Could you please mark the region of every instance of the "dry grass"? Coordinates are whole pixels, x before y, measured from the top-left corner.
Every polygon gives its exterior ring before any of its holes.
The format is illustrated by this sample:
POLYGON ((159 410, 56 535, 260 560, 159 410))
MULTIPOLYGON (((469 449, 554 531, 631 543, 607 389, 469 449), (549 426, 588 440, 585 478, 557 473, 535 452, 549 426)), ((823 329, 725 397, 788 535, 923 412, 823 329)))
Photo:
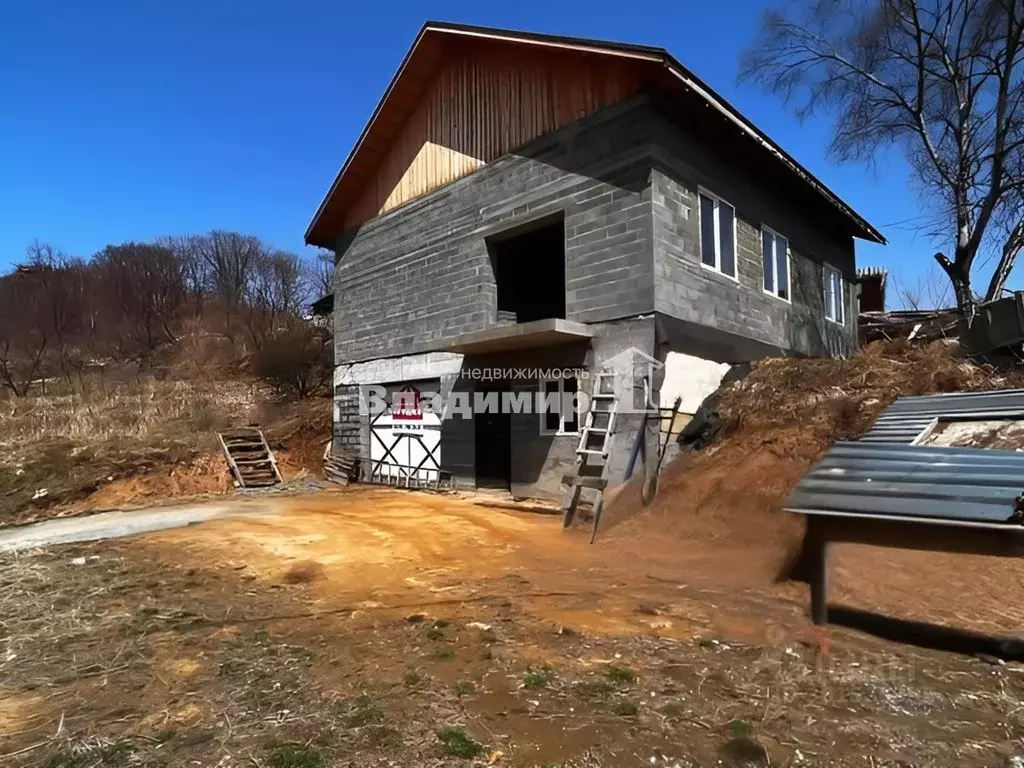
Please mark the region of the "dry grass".
POLYGON ((940 341, 917 348, 904 342, 873 342, 849 360, 772 358, 757 362, 749 376, 724 390, 719 401, 719 411, 725 423, 726 436, 799 426, 814 432, 816 437, 828 440, 855 438, 867 430, 884 408, 901 395, 923 395, 946 392, 1006 388, 1024 386, 1024 373, 1001 371, 989 366, 975 364, 958 357, 954 349, 940 341))
POLYGON ((70 383, 63 381, 51 383, 46 393, 38 393, 25 398, 8 397, 0 400, 0 445, 39 441, 56 437, 77 441, 100 441, 116 437, 143 437, 154 433, 207 431, 250 412, 262 395, 257 386, 248 382, 160 380, 149 376, 141 376, 122 381, 108 382, 99 377, 89 377, 70 383))
POLYGON ((45 390, 26 398, 0 397, 0 523, 23 523, 65 512, 118 507, 156 500, 225 492, 231 487, 214 433, 223 427, 256 421, 267 425, 274 449, 283 449, 282 470, 293 475, 319 467, 324 443, 330 436, 330 406, 326 400, 266 408, 267 393, 260 385, 244 380, 169 380, 146 375, 123 378, 93 376, 69 381, 48 382, 45 390))

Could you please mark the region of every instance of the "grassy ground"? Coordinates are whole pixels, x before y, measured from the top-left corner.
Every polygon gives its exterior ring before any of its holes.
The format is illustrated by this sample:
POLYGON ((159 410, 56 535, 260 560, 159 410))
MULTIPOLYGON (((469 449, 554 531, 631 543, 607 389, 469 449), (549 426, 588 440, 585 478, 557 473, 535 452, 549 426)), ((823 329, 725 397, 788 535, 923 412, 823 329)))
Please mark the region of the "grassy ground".
MULTIPOLYGON (((557 522, 455 510, 478 525, 469 531, 451 527, 450 542, 436 539, 431 520, 446 501, 417 505, 422 496, 397 493, 368 500, 379 518, 389 503, 425 517, 412 539, 395 528, 366 529, 367 515, 345 523, 378 544, 375 550, 311 524, 312 519, 232 521, 168 535, 5 557, 0 568, 0 764, 63 768, 200 765, 305 768, 382 765, 658 766, 994 766, 1022 751, 1024 667, 911 649, 840 633, 829 640, 780 632, 758 643, 715 632, 678 602, 679 585, 656 582, 640 570, 606 565, 576 538, 560 539, 560 560, 553 559, 557 522), (332 550, 342 557, 325 565, 292 556, 302 546, 297 531, 305 531, 321 561, 332 550), (511 550, 512 533, 541 549, 511 550), (257 557, 253 542, 274 558, 257 557)), ((740 590, 686 587, 687 604, 758 621, 793 617, 784 603, 761 605, 740 590)), ((344 497, 335 497, 325 525, 339 526, 344 497)))

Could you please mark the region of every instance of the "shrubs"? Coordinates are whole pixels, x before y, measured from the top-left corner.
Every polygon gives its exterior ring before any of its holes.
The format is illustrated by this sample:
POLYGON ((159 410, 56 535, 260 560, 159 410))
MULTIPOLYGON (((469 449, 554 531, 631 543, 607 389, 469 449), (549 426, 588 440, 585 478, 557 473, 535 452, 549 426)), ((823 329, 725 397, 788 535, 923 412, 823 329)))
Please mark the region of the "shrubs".
POLYGON ((302 321, 297 321, 279 330, 254 353, 251 363, 253 372, 284 395, 300 398, 305 398, 322 393, 331 379, 333 368, 333 351, 330 344, 331 338, 327 329, 302 321))

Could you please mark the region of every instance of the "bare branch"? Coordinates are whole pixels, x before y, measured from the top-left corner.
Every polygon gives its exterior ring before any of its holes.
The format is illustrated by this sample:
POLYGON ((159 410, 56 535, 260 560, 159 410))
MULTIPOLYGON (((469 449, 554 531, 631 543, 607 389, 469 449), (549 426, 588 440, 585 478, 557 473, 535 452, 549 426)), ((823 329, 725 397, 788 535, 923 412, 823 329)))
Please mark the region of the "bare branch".
POLYGON ((1024 55, 1024 22, 1020 0, 793 0, 786 12, 766 12, 758 37, 742 57, 741 78, 755 82, 789 102, 795 101, 799 117, 825 111, 835 119, 830 153, 840 161, 870 161, 879 150, 891 146, 901 149, 913 169, 913 180, 922 194, 922 208, 931 212, 949 256, 940 253, 936 258, 951 280, 960 309, 971 318, 977 298, 970 284, 979 253, 997 251, 1002 254, 985 298, 999 295, 1019 252, 1016 224, 1024 205, 1024 91, 1021 60, 1024 55), (1002 229, 1009 236, 996 245, 1002 229))

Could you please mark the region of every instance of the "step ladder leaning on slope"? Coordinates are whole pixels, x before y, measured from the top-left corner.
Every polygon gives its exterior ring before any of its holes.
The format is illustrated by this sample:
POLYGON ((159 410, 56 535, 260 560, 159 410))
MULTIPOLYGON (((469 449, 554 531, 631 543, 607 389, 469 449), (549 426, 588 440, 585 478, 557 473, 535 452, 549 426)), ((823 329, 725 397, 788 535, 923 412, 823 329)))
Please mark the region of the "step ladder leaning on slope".
POLYGON ((261 430, 255 427, 244 427, 229 430, 218 434, 221 447, 232 473, 235 484, 242 488, 266 487, 280 484, 282 480, 275 458, 261 430))
POLYGON ((609 456, 619 402, 616 387, 616 373, 603 371, 596 374, 594 388, 580 433, 573 473, 563 477, 563 482, 569 486, 563 506, 563 527, 567 528, 573 524, 584 489, 596 496, 592 506, 592 523, 591 544, 596 534, 604 502, 604 492, 608 483, 609 456))

